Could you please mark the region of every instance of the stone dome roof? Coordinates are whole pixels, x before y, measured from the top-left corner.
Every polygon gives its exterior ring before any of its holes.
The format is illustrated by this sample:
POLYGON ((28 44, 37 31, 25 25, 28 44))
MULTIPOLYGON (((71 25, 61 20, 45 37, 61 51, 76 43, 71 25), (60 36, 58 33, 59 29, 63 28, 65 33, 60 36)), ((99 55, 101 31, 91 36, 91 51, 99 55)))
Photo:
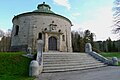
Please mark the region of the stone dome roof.
POLYGON ((32 11, 35 12, 40 12, 51 13, 55 13, 49 9, 51 9, 51 8, 47 3, 46 5, 44 1, 43 4, 39 4, 37 7, 37 10, 32 11))
POLYGON ((33 15, 38 14, 45 14, 43 13, 48 14, 52 14, 63 18, 69 21, 71 24, 72 25, 71 21, 67 18, 61 15, 57 14, 52 11, 51 12, 51 8, 47 3, 46 5, 44 1, 43 3, 38 5, 37 8, 38 9, 31 12, 28 12, 17 15, 13 17, 12 21, 16 18, 20 17, 21 16, 32 14, 35 14, 33 15))

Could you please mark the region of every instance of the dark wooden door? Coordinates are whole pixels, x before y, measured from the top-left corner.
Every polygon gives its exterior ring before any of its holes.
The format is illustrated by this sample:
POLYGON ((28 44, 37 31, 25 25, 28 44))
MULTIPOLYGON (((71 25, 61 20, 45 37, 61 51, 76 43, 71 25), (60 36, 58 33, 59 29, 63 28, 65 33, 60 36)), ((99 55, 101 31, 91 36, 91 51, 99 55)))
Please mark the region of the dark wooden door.
POLYGON ((49 40, 49 50, 57 50, 57 39, 54 37, 50 37, 49 40))

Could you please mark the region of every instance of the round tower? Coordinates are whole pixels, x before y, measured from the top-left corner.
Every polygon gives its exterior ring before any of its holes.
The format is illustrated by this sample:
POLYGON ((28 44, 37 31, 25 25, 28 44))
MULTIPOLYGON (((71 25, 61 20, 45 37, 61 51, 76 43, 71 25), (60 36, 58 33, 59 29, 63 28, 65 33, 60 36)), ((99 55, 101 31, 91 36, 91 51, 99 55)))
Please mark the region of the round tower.
POLYGON ((65 17, 55 13, 52 10, 51 12, 51 8, 47 3, 46 5, 44 1, 43 3, 38 5, 37 8, 38 9, 31 12, 23 13, 16 16, 15 15, 12 21, 13 23, 12 35, 11 44, 11 50, 14 51, 26 51, 28 46, 32 48, 32 51, 35 51, 36 49, 36 44, 38 39, 39 39, 43 40, 44 44, 43 48, 45 52, 50 51, 61 51, 70 52, 72 51, 71 38, 71 28, 72 24, 70 20, 69 19, 65 17))

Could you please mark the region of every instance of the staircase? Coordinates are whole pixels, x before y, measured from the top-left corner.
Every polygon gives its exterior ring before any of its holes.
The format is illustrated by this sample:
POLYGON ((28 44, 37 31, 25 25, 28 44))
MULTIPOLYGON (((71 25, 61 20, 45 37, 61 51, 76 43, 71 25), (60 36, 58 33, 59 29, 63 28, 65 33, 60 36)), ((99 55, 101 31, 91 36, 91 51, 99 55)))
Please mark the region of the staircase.
POLYGON ((50 52, 46 53, 43 53, 43 72, 58 72, 65 71, 80 70, 93 68, 102 67, 107 66, 103 64, 105 63, 100 63, 102 62, 98 61, 86 53, 74 53, 60 52, 50 52))

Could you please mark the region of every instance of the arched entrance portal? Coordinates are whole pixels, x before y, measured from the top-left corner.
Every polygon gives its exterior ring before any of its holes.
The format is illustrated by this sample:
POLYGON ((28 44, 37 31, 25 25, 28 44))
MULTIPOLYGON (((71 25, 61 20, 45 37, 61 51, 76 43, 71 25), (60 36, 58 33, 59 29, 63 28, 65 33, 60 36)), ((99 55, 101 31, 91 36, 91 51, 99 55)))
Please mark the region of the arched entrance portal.
POLYGON ((52 37, 49 38, 49 50, 57 50, 57 39, 56 38, 52 36, 52 37))

